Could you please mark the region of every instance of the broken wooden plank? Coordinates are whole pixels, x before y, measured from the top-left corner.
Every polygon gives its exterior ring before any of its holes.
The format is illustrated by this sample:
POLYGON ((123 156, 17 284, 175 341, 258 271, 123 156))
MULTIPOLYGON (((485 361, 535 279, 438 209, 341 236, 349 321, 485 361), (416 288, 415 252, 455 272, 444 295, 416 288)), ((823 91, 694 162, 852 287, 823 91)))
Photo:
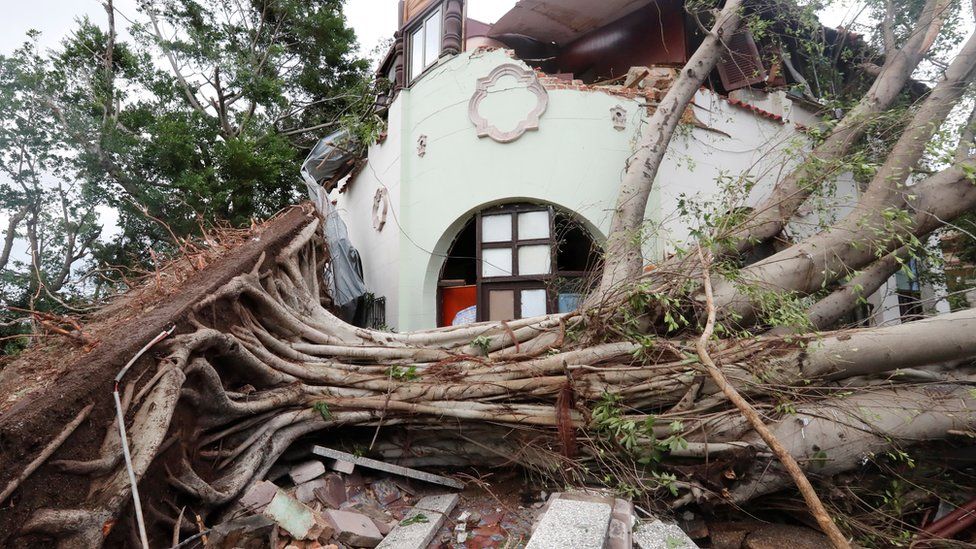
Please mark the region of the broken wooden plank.
POLYGON ((369 458, 362 457, 336 450, 319 446, 314 446, 312 452, 317 455, 333 459, 349 462, 356 465, 414 479, 459 489, 464 487, 463 483, 450 478, 396 465, 390 464, 369 458))

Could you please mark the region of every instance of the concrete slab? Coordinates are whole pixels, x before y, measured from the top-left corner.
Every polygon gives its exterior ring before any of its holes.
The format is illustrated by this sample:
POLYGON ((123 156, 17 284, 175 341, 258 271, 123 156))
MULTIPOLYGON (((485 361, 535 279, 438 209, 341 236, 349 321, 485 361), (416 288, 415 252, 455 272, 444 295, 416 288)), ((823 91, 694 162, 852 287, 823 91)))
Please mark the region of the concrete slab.
POLYGON ((464 487, 463 483, 450 478, 383 462, 369 458, 356 456, 352 454, 318 446, 314 446, 312 452, 317 455, 351 463, 356 465, 428 482, 460 489, 464 487))
POLYGON ((376 549, 426 549, 460 499, 456 493, 434 496, 429 496, 422 498, 397 526, 390 533, 376 549))
POLYGON ((294 466, 289 470, 288 474, 295 486, 308 482, 325 474, 325 466, 322 462, 315 460, 311 460, 294 466))
POLYGON ((263 514, 273 520, 292 537, 301 540, 313 540, 321 537, 326 539, 332 535, 333 529, 331 524, 319 514, 286 493, 279 491, 264 511, 263 514))
POLYGON ((335 527, 336 538, 341 542, 349 546, 369 548, 375 547, 382 541, 383 536, 371 519, 363 514, 349 511, 335 510, 327 510, 322 513, 335 527))
POLYGON ((550 501, 549 506, 528 543, 525 549, 550 549, 570 547, 577 549, 603 549, 612 514, 612 505, 604 502, 580 501, 560 497, 550 501))
POLYGON ((698 549, 698 545, 679 527, 673 523, 666 523, 660 520, 643 521, 637 525, 633 533, 634 546, 640 549, 698 549))

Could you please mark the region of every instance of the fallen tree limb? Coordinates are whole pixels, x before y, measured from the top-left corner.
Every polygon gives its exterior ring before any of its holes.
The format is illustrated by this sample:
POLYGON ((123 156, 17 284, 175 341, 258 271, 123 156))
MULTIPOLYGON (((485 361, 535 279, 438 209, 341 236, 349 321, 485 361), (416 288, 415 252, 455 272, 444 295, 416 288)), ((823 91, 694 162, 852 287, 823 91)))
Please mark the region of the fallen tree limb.
POLYGON ((796 460, 766 425, 754 408, 736 390, 708 354, 708 343, 713 334, 716 320, 716 312, 713 299, 708 265, 700 247, 698 253, 703 269, 703 283, 706 299, 707 321, 696 346, 698 355, 712 379, 725 395, 747 419, 754 430, 770 448, 795 482, 809 509, 820 527, 827 535, 835 549, 847 549, 851 547, 847 539, 839 530, 796 460))
POLYGON ((35 459, 29 463, 22 473, 17 477, 9 482, 5 488, 0 494, 0 504, 7 499, 17 488, 26 479, 43 464, 52 454, 58 450, 61 446, 74 432, 77 428, 88 416, 94 407, 94 404, 89 404, 79 412, 73 420, 69 422, 57 437, 49 443, 35 459))
MULTIPOLYGON (((194 323, 166 342, 167 354, 145 376, 127 423, 137 481, 169 484, 171 516, 147 515, 149 541, 171 540, 177 511, 184 505, 212 524, 254 481, 263 479, 297 440, 333 445, 348 433, 363 433, 365 446, 383 422, 373 455, 405 464, 459 467, 516 464, 563 483, 604 483, 604 478, 622 478, 653 499, 662 487, 652 473, 692 469, 703 471, 718 460, 742 464, 740 468, 767 462, 769 445, 758 434, 762 420, 805 471, 815 451, 789 429, 796 422, 772 411, 747 419, 738 411, 743 395, 765 404, 785 393, 796 395, 806 410, 842 409, 847 403, 812 382, 862 376, 976 355, 968 324, 976 321, 974 310, 895 327, 810 335, 709 341, 716 322, 711 322, 704 339, 686 332, 669 337, 653 333, 661 328, 652 324, 643 343, 615 335, 592 341, 588 331, 614 320, 590 315, 525 319, 508 324, 516 339, 499 322, 423 333, 423 338, 347 327, 333 334, 331 326, 342 325, 321 303, 311 279, 321 274, 312 258, 321 242, 300 230, 304 245, 253 272, 228 280, 195 313, 194 323), (655 416, 668 419, 643 432, 636 448, 594 428, 592 413, 608 393, 619 400, 619 421, 636 426, 655 416), (633 451, 656 446, 672 434, 687 441, 663 450, 659 470, 638 466, 633 451), (904 344, 916 332, 932 344, 926 353, 910 350, 891 356, 890 347, 904 344), (539 356, 526 351, 555 337, 564 341, 539 356), (700 364, 722 364, 721 378, 703 374, 700 364), (579 452, 571 460, 559 452, 572 438, 579 452), (467 351, 487 347, 488 356, 467 351), (512 353, 517 340, 523 353, 512 353), (733 389, 740 399, 724 396, 733 389), (673 432, 672 419, 683 425, 673 432)), ((76 478, 90 483, 87 498, 64 509, 37 509, 24 530, 56 536, 61 547, 98 546, 129 504, 131 493, 124 465, 117 459, 76 478)), ((673 501, 744 501, 755 495, 791 486, 792 476, 749 469, 729 483, 701 485, 692 475, 674 485, 687 492, 673 501)), ((882 452, 919 431, 900 428, 899 399, 889 399, 893 408, 863 419, 872 435, 857 439, 855 445, 882 452)), ((927 424, 956 430, 968 426, 957 419, 960 399, 932 409, 927 424)), ((845 430, 841 415, 807 426, 830 437, 845 430)), ((119 451, 117 434, 89 456, 76 456, 84 464, 119 451)), ((846 457, 838 462, 839 469, 857 467, 858 459, 846 457)), ((149 494, 146 506, 158 510, 157 501, 149 494)))

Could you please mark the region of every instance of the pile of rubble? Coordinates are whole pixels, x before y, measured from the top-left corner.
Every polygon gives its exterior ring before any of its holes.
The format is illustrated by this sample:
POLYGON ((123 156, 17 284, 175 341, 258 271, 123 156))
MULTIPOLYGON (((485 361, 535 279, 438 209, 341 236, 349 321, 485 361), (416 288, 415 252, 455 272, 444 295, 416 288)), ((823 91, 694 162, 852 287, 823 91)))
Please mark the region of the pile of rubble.
MULTIPOLYGON (((783 541, 781 536, 770 545, 741 527, 711 532, 699 518, 681 525, 654 520, 638 520, 632 502, 601 492, 536 493, 534 502, 521 501, 512 487, 502 487, 500 495, 478 488, 466 488, 454 479, 317 446, 306 461, 273 469, 266 479, 252 485, 229 513, 228 520, 193 537, 207 547, 233 549, 348 549, 359 548, 404 549, 568 548, 585 549, 694 549, 698 547, 687 532, 697 539, 711 536, 710 547, 768 549, 783 541)), ((189 538, 179 546, 189 547, 189 538)))
POLYGON ((460 496, 448 490, 462 488, 462 484, 452 479, 384 463, 316 446, 314 452, 333 456, 325 459, 311 459, 286 468, 273 469, 266 480, 255 483, 245 493, 231 513, 232 519, 209 531, 208 547, 246 548, 271 547, 275 549, 404 548, 425 548, 432 542, 458 503, 460 496))
POLYGON ((385 548, 421 549, 431 546, 502 547, 509 543, 524 545, 534 511, 462 491, 464 485, 453 479, 316 446, 313 458, 287 467, 272 469, 267 478, 252 485, 229 513, 230 519, 208 531, 206 547, 296 549, 385 548))

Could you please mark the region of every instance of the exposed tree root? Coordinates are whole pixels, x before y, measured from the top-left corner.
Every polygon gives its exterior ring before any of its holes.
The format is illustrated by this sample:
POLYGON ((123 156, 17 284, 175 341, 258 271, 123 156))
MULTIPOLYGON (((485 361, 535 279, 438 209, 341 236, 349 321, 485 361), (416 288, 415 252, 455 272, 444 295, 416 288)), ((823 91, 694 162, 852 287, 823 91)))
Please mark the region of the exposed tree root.
MULTIPOLYGON (((363 427, 368 442, 382 424, 372 449, 376 456, 409 465, 463 467, 520 464, 541 474, 574 482, 599 482, 607 473, 651 492, 663 487, 650 468, 635 465, 638 454, 594 425, 593 410, 610 394, 619 397, 620 420, 641 423, 653 414, 662 419, 640 437, 647 448, 670 436, 683 441, 668 448, 658 470, 681 472, 671 486, 680 492, 677 503, 699 500, 740 501, 790 484, 778 465, 769 466, 769 448, 754 428, 760 418, 775 438, 806 472, 831 473, 857 466, 864 453, 883 452, 899 439, 939 438, 948 431, 974 427, 975 398, 960 382, 953 386, 917 385, 898 387, 870 380, 857 395, 839 399, 837 380, 929 364, 933 356, 941 360, 976 357, 976 343, 942 333, 926 355, 907 353, 894 359, 880 350, 892 338, 904 337, 903 327, 825 335, 811 339, 771 337, 716 344, 707 354, 710 370, 722 366, 722 379, 706 379, 689 340, 658 338, 650 358, 646 346, 592 329, 602 321, 596 315, 550 316, 504 323, 487 323, 407 334, 378 332, 347 326, 322 306, 318 264, 321 243, 316 219, 276 257, 273 268, 241 274, 195 308, 191 327, 162 344, 167 352, 138 390, 129 390, 129 435, 136 478, 170 485, 176 498, 164 507, 151 500, 147 506, 151 539, 170 541, 182 507, 213 524, 253 481, 264 478, 283 454, 310 433, 323 444, 342 445, 329 435, 350 427, 363 427), (726 398, 731 389, 759 402, 791 395, 799 401, 795 415, 776 413, 760 402, 750 424, 726 398), (716 460, 741 464, 739 477, 718 483, 694 465, 716 460), (913 415, 907 413, 917 398, 942 395, 913 415), (573 460, 564 456, 572 447, 579 453, 573 460), (815 461, 826 450, 827 464, 815 461)), ((99 546, 116 523, 125 522, 131 493, 124 466, 118 458, 119 440, 109 424, 98 456, 56 464, 91 484, 83 509, 38 509, 22 530, 57 537, 60 547, 99 546)), ((912 330, 939 332, 943 318, 913 324, 912 330)), ((973 312, 955 315, 953 322, 976 323, 973 312)))

